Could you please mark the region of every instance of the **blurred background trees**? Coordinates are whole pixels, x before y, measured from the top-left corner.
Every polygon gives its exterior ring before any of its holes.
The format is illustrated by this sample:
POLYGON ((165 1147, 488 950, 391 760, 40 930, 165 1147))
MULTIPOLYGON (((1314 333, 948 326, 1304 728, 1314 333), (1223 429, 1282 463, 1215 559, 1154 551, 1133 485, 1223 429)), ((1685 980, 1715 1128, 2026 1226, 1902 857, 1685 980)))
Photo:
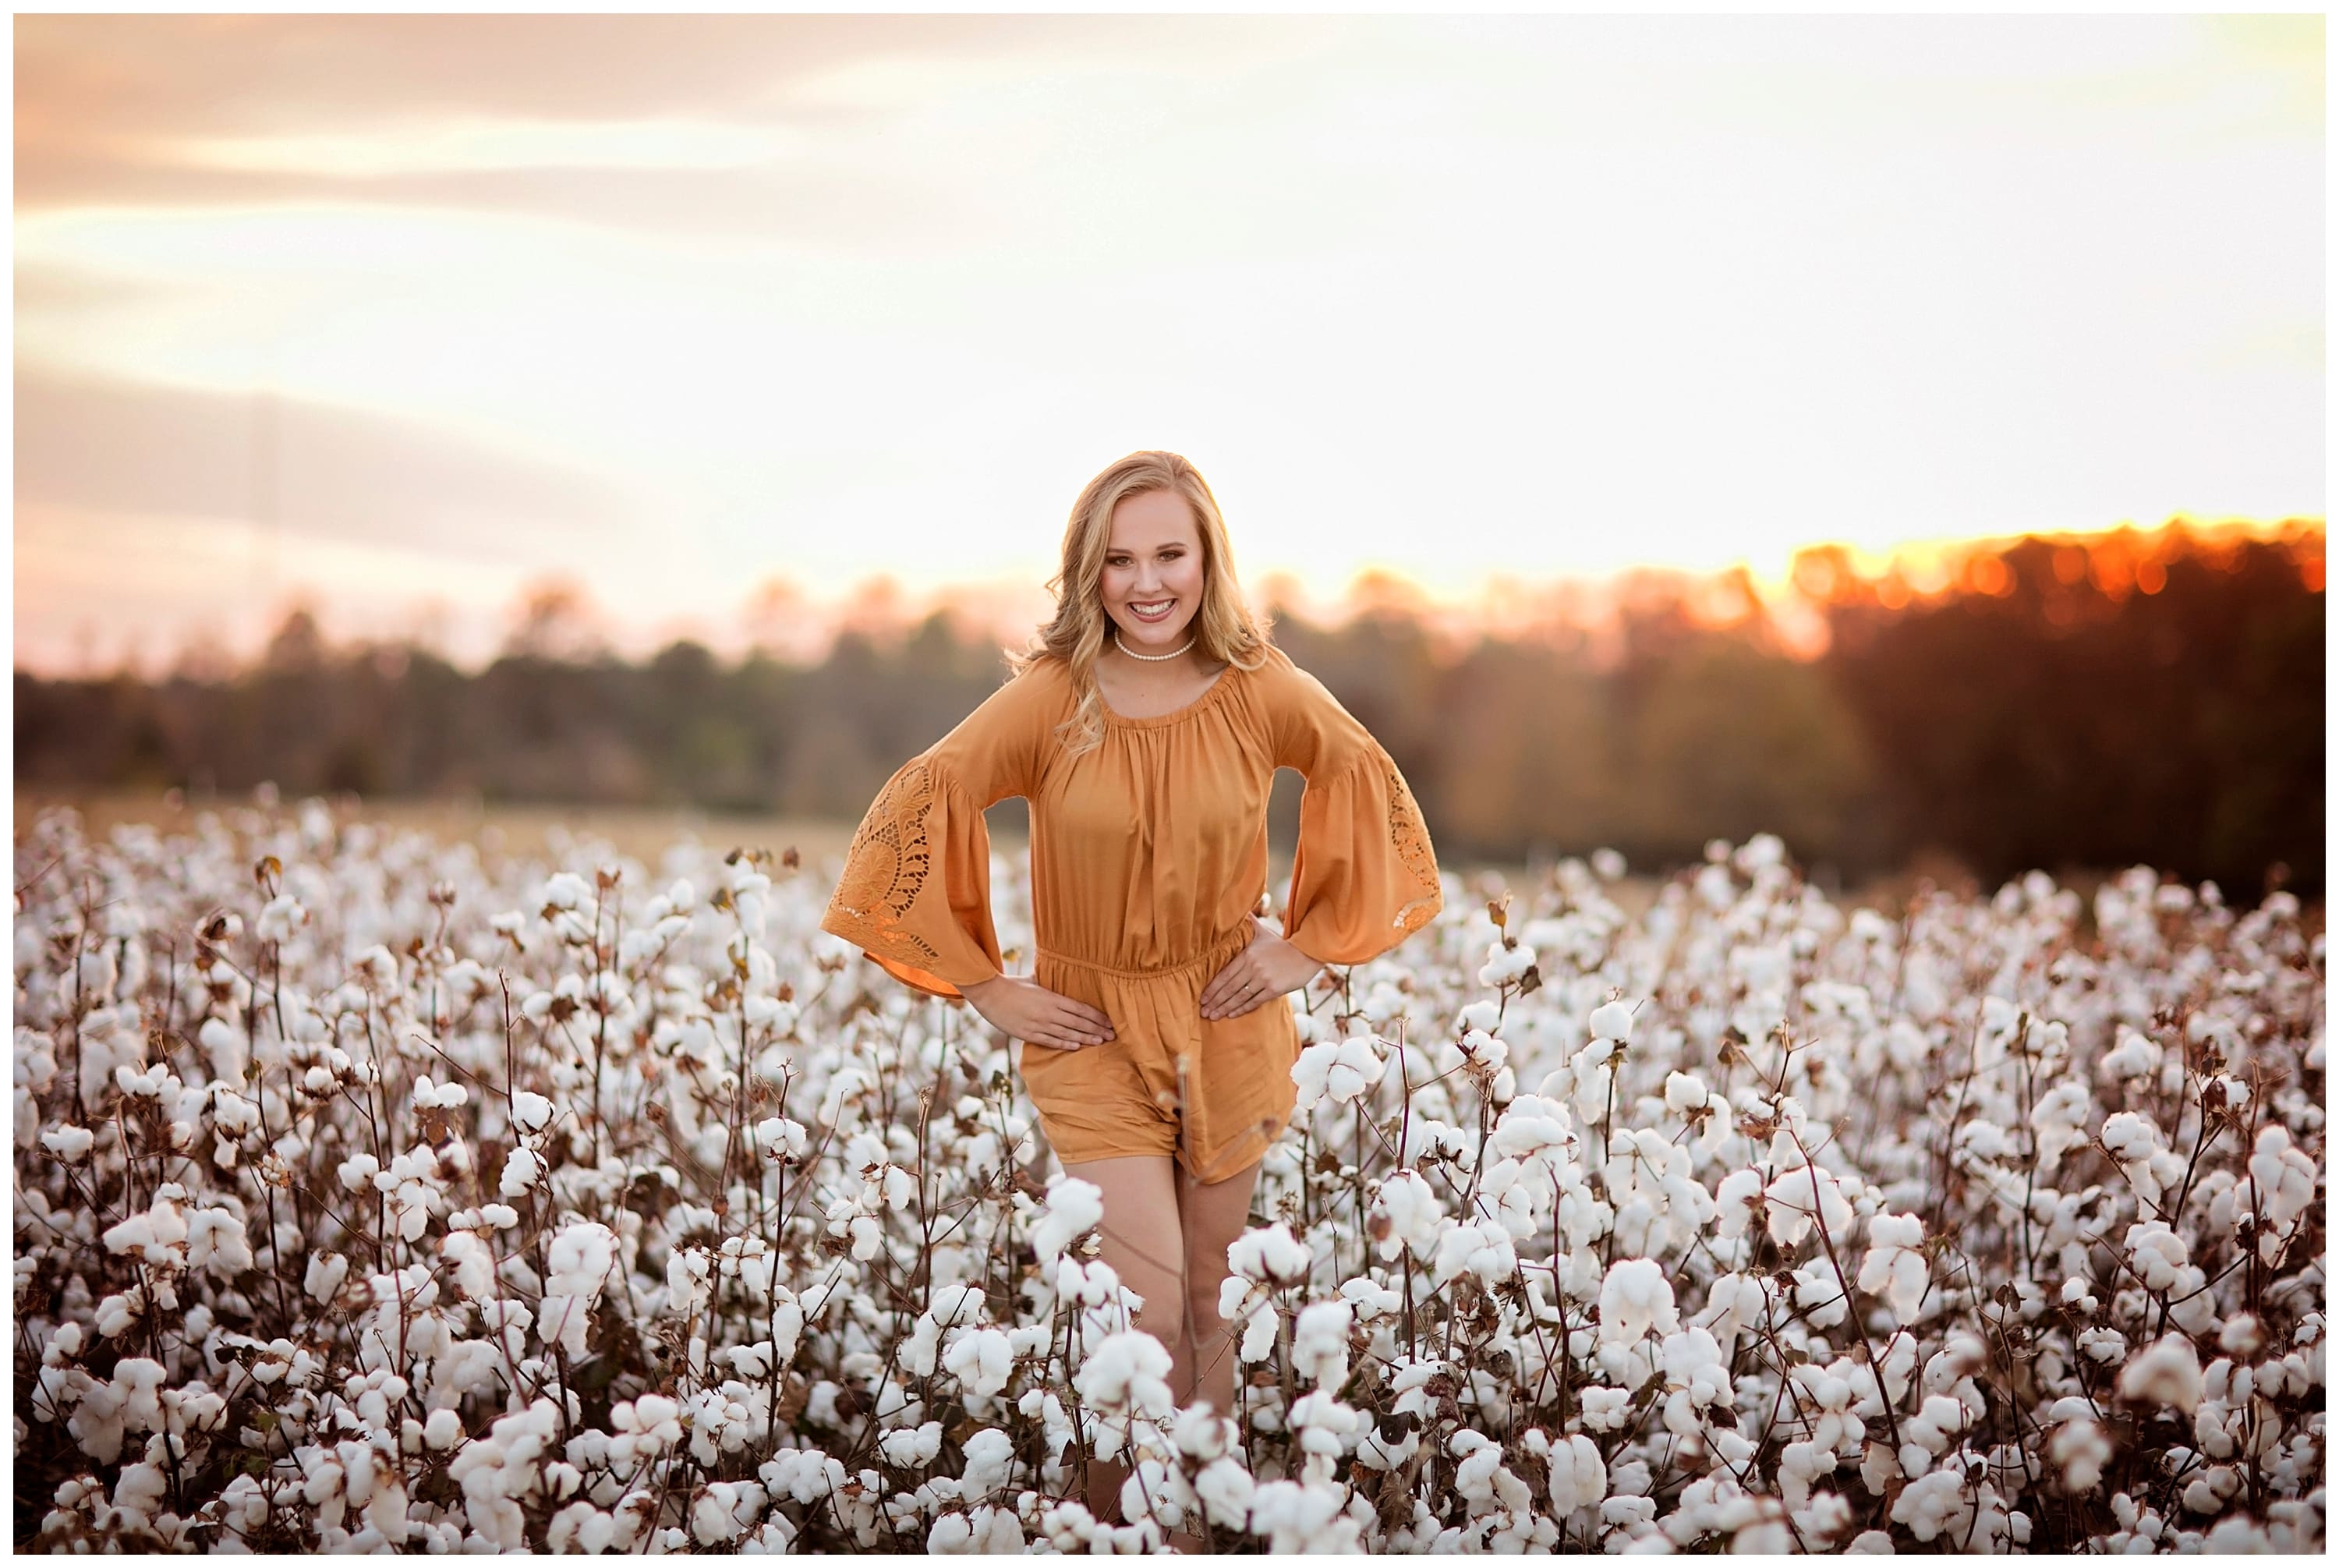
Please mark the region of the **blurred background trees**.
MULTIPOLYGON (((1638 581, 1598 634, 1563 620, 1457 643, 1387 584, 1341 626, 1313 626, 1271 603, 1278 641, 1383 740, 1414 786, 1446 856, 1529 863, 1610 844, 1650 871, 1697 858, 1708 839, 1772 831, 1820 873, 1858 879, 1895 872, 1918 855, 1951 857, 1985 879, 2152 863, 2254 901, 2275 874, 2308 897, 2323 888, 2324 684, 2322 530, 2315 526, 2278 539, 2198 537, 2177 528, 1972 547, 1920 592, 1896 564, 1871 577, 1831 547, 1798 557, 1795 583, 1820 646, 1792 647, 1744 581, 1638 581)), ((735 663, 684 640, 637 664, 613 656, 576 593, 556 583, 529 597, 501 657, 469 674, 417 645, 334 646, 306 611, 290 615, 256 666, 237 672, 192 657, 159 680, 15 677, 17 787, 35 794, 167 787, 239 792, 269 779, 287 792, 674 806, 854 821, 893 767, 947 732, 1003 677, 1000 650, 945 611, 900 625, 880 595, 857 609, 817 661, 777 657, 781 637, 735 663)), ((1270 811, 1279 843, 1294 831, 1300 781, 1285 774, 1270 811)), ((1009 803, 997 824, 1012 832, 1023 808, 1009 803)))

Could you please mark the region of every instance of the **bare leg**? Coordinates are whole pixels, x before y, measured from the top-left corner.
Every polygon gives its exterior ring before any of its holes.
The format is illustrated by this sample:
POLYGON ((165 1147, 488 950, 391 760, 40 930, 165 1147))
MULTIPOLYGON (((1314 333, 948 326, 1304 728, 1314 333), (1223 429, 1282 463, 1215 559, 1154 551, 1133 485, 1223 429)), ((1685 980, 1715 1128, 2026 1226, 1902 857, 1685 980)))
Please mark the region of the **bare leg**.
POLYGON ((1218 1310, 1220 1287, 1229 1272, 1227 1251, 1246 1228, 1260 1165, 1257 1161, 1233 1177, 1205 1186, 1180 1171, 1179 1195, 1186 1271, 1186 1351, 1183 1366, 1193 1381, 1171 1384, 1181 1406, 1199 1398, 1208 1401, 1220 1415, 1234 1415, 1235 1347, 1218 1310))
MULTIPOLYGON (((1066 1175, 1094 1183, 1100 1189, 1103 1215, 1099 1229, 1101 1259, 1112 1267, 1123 1284, 1144 1298, 1135 1325, 1160 1340, 1172 1355, 1171 1389, 1179 1392, 1180 1373, 1174 1361, 1184 1340, 1183 1319, 1188 1296, 1176 1170, 1170 1156, 1130 1156, 1065 1164, 1066 1175)), ((1091 1513, 1100 1520, 1120 1521, 1120 1491, 1130 1472, 1125 1464, 1098 1461, 1088 1466, 1087 1500, 1091 1513)))

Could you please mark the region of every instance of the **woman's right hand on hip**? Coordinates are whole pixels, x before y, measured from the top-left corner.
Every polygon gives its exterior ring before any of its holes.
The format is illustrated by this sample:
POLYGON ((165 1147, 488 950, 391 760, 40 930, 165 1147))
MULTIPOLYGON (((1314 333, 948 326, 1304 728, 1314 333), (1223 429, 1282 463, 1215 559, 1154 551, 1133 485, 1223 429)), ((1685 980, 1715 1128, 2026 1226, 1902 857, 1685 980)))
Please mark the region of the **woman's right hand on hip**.
POLYGON ((1051 1049, 1074 1050, 1111 1041, 1115 1035, 1109 1017, 1099 1010, 1044 988, 1032 979, 1002 975, 992 981, 958 989, 984 1020, 1012 1038, 1051 1049))

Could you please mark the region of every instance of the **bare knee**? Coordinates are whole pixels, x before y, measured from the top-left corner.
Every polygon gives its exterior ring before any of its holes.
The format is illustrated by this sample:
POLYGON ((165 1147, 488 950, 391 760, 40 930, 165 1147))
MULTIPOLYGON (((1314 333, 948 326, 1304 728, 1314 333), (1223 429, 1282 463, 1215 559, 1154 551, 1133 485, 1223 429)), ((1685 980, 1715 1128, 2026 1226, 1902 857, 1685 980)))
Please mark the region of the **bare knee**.
POLYGON ((1224 1325, 1219 1308, 1220 1291, 1229 1273, 1222 1263, 1214 1272, 1207 1269, 1189 1271, 1189 1283, 1186 1297, 1186 1321, 1197 1340, 1219 1332, 1224 1325))
POLYGON ((1179 1341, 1189 1321, 1188 1296, 1181 1279, 1174 1288, 1160 1290, 1158 1298, 1140 1290, 1140 1294, 1147 1296, 1145 1305, 1136 1317, 1136 1326, 1156 1337, 1173 1356, 1177 1353, 1179 1341))
POLYGON ((1174 1356, 1187 1321, 1187 1305, 1190 1296, 1182 1249, 1174 1237, 1166 1251, 1160 1245, 1143 1246, 1106 1226, 1100 1228, 1109 1261, 1113 1262, 1121 1285, 1143 1299, 1133 1318, 1133 1326, 1156 1336, 1174 1356))

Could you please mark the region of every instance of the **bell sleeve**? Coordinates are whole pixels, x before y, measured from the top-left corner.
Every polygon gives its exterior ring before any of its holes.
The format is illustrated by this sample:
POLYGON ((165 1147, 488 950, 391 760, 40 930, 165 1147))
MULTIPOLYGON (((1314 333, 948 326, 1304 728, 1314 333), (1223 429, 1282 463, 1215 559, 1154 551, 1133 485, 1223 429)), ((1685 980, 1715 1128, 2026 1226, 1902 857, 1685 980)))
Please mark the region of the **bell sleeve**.
POLYGON ((1274 718, 1278 765, 1293 767, 1307 779, 1285 922, 1285 939, 1310 958, 1330 963, 1355 964, 1383 954, 1429 922, 1443 907, 1443 894, 1430 836, 1410 788, 1385 748, 1313 677, 1292 667, 1281 685, 1287 700, 1274 718))
POLYGON ((962 986, 985 982, 1002 973, 1002 957, 990 907, 990 843, 983 811, 1001 799, 1031 793, 1040 738, 1048 726, 1031 671, 1005 685, 948 735, 894 772, 870 806, 848 847, 843 873, 821 922, 822 929, 857 945, 889 973, 922 992, 956 1001, 962 986))

